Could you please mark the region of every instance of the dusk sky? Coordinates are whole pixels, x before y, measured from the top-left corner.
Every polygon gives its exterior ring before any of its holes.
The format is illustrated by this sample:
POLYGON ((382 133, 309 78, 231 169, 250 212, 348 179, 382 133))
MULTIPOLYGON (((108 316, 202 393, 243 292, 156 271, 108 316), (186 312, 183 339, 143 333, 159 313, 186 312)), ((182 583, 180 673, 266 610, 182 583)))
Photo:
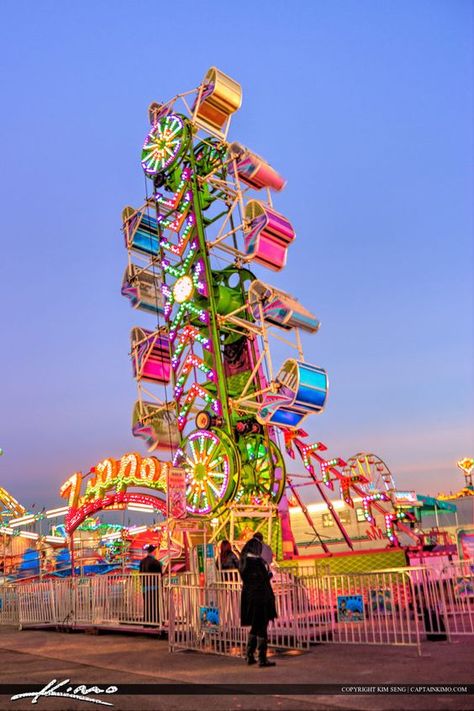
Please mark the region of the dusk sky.
POLYGON ((119 292, 127 257, 120 228, 122 206, 141 204, 145 189, 139 154, 148 129, 147 105, 198 85, 209 67, 215 65, 243 84, 243 104, 231 126, 230 136, 267 158, 288 180, 286 191, 275 196, 275 207, 293 222, 298 236, 288 253, 288 267, 278 275, 258 267, 258 276, 293 293, 322 320, 321 332, 304 340, 306 360, 327 369, 331 386, 325 413, 307 421, 311 437, 326 443, 329 455, 347 458, 359 451, 373 451, 387 463, 399 488, 431 493, 462 487, 455 460, 474 455, 473 212, 472 2, 461 0, 243 0, 239 3, 83 0, 74 2, 3 0, 0 27, 2 88, 0 193, 2 201, 1 372, 0 483, 26 506, 59 505, 58 486, 75 470, 87 471, 102 458, 146 449, 130 432, 131 409, 137 394, 129 356, 129 332, 133 325, 151 326, 145 314, 133 311, 119 292))

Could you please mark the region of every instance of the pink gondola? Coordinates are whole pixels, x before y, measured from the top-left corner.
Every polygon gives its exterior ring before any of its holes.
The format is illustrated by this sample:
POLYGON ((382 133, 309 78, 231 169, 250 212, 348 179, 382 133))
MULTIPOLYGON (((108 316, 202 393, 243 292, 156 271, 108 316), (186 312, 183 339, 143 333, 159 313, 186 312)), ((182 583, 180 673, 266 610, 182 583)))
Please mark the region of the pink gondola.
MULTIPOLYGON (((231 155, 236 156, 236 164, 238 177, 245 183, 256 190, 263 188, 270 188, 277 191, 281 191, 286 186, 286 180, 261 157, 237 143, 233 143, 230 148, 231 155)), ((232 175, 234 169, 232 162, 229 171, 232 175)))
POLYGON ((134 377, 138 380, 143 380, 163 384, 169 383, 171 372, 171 365, 169 341, 168 335, 162 330, 152 332, 138 327, 134 327, 131 332, 132 352, 132 358, 134 377))
POLYGON ((295 232, 289 220, 265 203, 255 200, 250 200, 245 207, 245 218, 246 222, 245 233, 245 252, 254 261, 261 264, 274 271, 279 271, 286 265, 287 249, 295 237, 295 232))

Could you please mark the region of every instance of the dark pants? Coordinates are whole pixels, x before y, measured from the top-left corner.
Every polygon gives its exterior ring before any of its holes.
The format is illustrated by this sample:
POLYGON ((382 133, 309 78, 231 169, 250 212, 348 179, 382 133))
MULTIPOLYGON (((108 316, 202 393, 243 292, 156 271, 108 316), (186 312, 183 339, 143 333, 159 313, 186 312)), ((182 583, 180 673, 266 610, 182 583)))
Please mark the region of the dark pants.
POLYGON ((250 630, 250 634, 262 638, 267 639, 267 629, 268 623, 264 620, 258 620, 253 623, 250 630))
POLYGON ((143 597, 144 621, 145 622, 156 624, 158 623, 158 590, 154 588, 145 588, 142 593, 143 597))

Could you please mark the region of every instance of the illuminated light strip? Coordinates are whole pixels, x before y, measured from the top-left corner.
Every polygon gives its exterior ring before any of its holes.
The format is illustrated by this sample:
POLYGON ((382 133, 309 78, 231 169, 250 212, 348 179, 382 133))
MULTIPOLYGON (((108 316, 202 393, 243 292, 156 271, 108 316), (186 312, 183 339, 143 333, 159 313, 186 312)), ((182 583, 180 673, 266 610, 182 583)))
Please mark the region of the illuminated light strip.
POLYGON ((19 533, 20 537, 27 538, 32 540, 36 540, 39 538, 39 534, 31 532, 25 531, 23 531, 19 533))
POLYGON ((300 446, 299 449, 301 455, 303 459, 303 463, 306 469, 314 476, 315 474, 313 465, 311 463, 310 458, 312 453, 318 450, 324 450, 327 448, 321 442, 317 442, 312 444, 300 446))
POLYGON ((209 294, 205 274, 205 269, 204 260, 200 257, 196 262, 193 268, 193 281, 195 285, 196 289, 201 296, 208 298, 209 294))
POLYGON ((160 193, 156 193, 154 197, 158 205, 166 208, 170 211, 176 210, 189 182, 190 182, 193 173, 191 168, 189 166, 185 166, 182 171, 180 181, 176 190, 171 197, 166 197, 160 193))
POLYGON ((178 403, 182 395, 187 378, 193 369, 196 368, 202 372, 209 380, 216 381, 216 374, 214 370, 205 364, 204 361, 193 353, 189 353, 184 362, 180 374, 176 381, 176 385, 174 389, 174 397, 178 403))
POLYGON ((194 235, 194 229, 196 224, 195 215, 192 211, 188 216, 183 231, 176 244, 169 241, 166 237, 162 237, 160 241, 161 246, 168 251, 179 257, 181 257, 185 250, 190 240, 194 235))
POLYGON ((320 469, 323 482, 332 490, 334 489, 334 484, 330 478, 330 474, 328 473, 328 469, 337 466, 341 466, 342 460, 339 458, 334 458, 327 461, 320 461, 320 469))
POLYGON ((67 539, 65 537, 61 536, 46 536, 45 535, 44 540, 49 543, 66 543, 67 539))
POLYGON ((12 529, 8 527, 0 527, 0 533, 10 535, 17 533, 12 529))
POLYGON ((174 341, 176 334, 185 315, 190 313, 196 316, 203 325, 208 325, 210 321, 210 317, 208 312, 195 306, 194 304, 188 302, 180 305, 180 306, 170 326, 170 341, 174 341))
POLYGON ((186 275, 197 253, 198 249, 198 242, 194 239, 190 246, 190 250, 187 255, 182 264, 178 267, 171 264, 168 260, 164 259, 162 260, 161 265, 163 270, 176 278, 186 275))
POLYGON ((63 507, 55 509, 49 510, 45 512, 45 517, 48 518, 52 518, 61 516, 66 514, 68 509, 68 507, 63 507))
POLYGON ((183 406, 180 411, 177 418, 178 428, 181 432, 186 424, 188 414, 195 399, 199 398, 205 401, 207 405, 209 405, 216 415, 220 416, 222 412, 221 404, 219 400, 211 395, 207 390, 197 383, 193 383, 186 396, 183 406))
POLYGON ((185 199, 178 208, 177 213, 173 219, 169 216, 158 215, 157 218, 158 226, 162 229, 168 229, 174 232, 178 233, 184 222, 190 209, 192 198, 192 194, 189 190, 186 194, 185 199))
MULTIPOLYGON (((334 489, 334 485, 330 478, 328 470, 334 467, 344 465, 343 460, 338 457, 330 460, 320 460, 320 469, 323 483, 332 490, 334 489)), ((310 459, 312 453, 318 450, 323 451, 327 448, 322 442, 317 442, 309 445, 305 445, 302 449, 303 462, 306 469, 314 476, 315 474, 314 468, 310 459)))
POLYGON ((351 477, 343 477, 340 481, 340 486, 341 496, 347 505, 354 509, 354 501, 351 495, 350 489, 353 481, 351 477))
POLYGON ((9 526, 12 528, 18 528, 22 526, 26 526, 36 522, 34 518, 33 519, 26 521, 22 522, 18 522, 11 520, 9 522, 9 526))
POLYGON ((410 518, 404 511, 399 510, 396 513, 388 512, 385 515, 385 522, 386 532, 389 539, 393 542, 399 545, 399 539, 395 532, 394 524, 395 522, 410 518))
MULTIPOLYGON (((190 270, 192 263, 196 256, 197 252, 197 242, 195 241, 191 244, 191 249, 182 265, 178 267, 171 265, 168 261, 164 259, 161 264, 164 272, 174 277, 178 280, 182 277, 187 276, 191 279, 198 292, 203 296, 208 296, 208 291, 206 281, 201 279, 204 273, 204 265, 201 259, 198 261, 194 268, 190 270)), ((165 298, 165 306, 164 311, 165 319, 169 321, 175 300, 173 288, 164 283, 162 287, 162 292, 165 298)), ((197 307, 190 301, 181 304, 178 314, 180 314, 183 306, 187 306, 191 310, 197 310, 197 307)))
MULTIPOLYGON (((310 504, 306 506, 307 511, 315 513, 327 512, 327 508, 326 504, 322 502, 310 504)), ((343 510, 346 506, 346 502, 341 499, 333 500, 333 508, 336 510, 343 510)), ((290 514, 295 514, 302 513, 302 510, 300 506, 292 506, 290 509, 290 514)), ((360 503, 363 498, 357 497, 353 500, 360 503)))
POLYGON ((29 516, 25 516, 18 518, 12 519, 9 521, 9 525, 13 527, 21 525, 26 525, 29 523, 33 523, 35 520, 35 515, 27 515, 29 516))
POLYGON ((177 345, 174 350, 174 353, 171 359, 171 362, 173 370, 177 370, 179 366, 180 357, 186 347, 193 345, 196 340, 205 349, 211 352, 212 348, 210 339, 202 334, 200 330, 196 327, 191 325, 187 325, 183 329, 179 336, 177 345))
POLYGON ((390 501, 390 498, 383 492, 377 492, 364 497, 362 501, 364 514, 366 519, 371 525, 375 525, 375 519, 373 515, 371 506, 372 502, 381 501, 390 501))
POLYGON ((128 529, 128 533, 134 535, 148 531, 148 527, 145 525, 142 526, 133 526, 128 529))

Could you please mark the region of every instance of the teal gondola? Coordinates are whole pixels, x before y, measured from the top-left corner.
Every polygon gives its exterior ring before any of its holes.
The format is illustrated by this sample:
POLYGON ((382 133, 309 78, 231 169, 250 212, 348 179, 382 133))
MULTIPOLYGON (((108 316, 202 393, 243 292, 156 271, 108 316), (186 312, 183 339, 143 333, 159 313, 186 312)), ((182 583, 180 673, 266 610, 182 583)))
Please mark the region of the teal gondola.
POLYGON ((326 371, 321 368, 302 361, 298 361, 294 359, 288 359, 282 366, 276 378, 276 383, 278 387, 278 393, 267 397, 258 413, 258 419, 263 424, 280 426, 286 428, 295 429, 299 427, 307 416, 311 414, 317 414, 323 411, 327 397, 328 387, 328 379, 326 371))

